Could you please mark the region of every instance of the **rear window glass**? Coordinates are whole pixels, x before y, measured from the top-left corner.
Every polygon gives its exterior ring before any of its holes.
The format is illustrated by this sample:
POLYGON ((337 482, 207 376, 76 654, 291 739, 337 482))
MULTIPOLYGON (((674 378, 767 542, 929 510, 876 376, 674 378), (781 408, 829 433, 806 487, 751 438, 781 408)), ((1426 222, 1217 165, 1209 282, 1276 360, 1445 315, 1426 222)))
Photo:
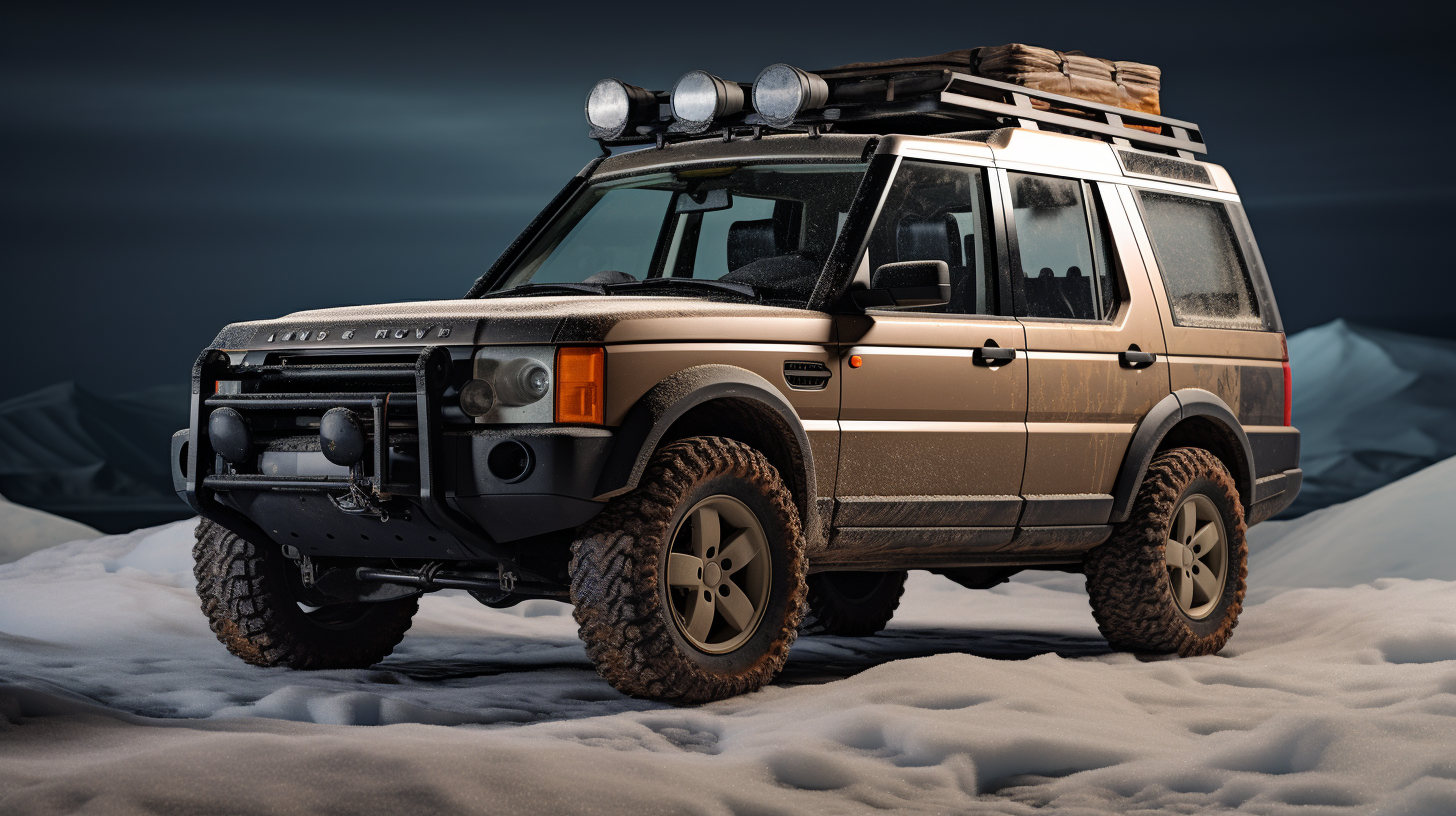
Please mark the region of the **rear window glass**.
POLYGON ((1180 326, 1248 330, 1267 330, 1268 322, 1254 289, 1247 264, 1238 249, 1238 243, 1226 205, 1221 202, 1144 190, 1138 192, 1149 234, 1169 298, 1174 323, 1180 326))

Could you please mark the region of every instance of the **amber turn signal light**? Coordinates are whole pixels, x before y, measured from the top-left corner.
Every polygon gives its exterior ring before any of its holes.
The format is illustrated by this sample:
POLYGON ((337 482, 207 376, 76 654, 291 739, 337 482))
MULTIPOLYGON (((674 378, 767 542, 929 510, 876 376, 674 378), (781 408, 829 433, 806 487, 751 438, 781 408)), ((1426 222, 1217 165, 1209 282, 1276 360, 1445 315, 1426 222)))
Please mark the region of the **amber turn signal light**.
POLYGON ((863 358, 859 355, 852 355, 849 359, 849 364, 851 368, 860 368, 863 364, 863 358))
POLYGON ((602 347, 563 347, 558 350, 556 360, 556 382, 555 421, 559 423, 581 423, 604 424, 605 380, 605 353, 602 347))

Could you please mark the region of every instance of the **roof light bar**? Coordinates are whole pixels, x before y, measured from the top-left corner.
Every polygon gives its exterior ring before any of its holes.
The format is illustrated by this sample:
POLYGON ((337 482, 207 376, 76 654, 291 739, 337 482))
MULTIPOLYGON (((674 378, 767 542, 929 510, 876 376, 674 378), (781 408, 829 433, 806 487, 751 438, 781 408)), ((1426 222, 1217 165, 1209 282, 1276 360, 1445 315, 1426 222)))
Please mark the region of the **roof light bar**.
POLYGON ((745 97, 742 86, 700 70, 696 70, 683 75, 675 84, 671 93, 671 112, 685 131, 692 133, 706 131, 716 119, 740 112, 744 109, 745 97))
POLYGON ((655 94, 640 87, 628 84, 614 78, 607 78, 596 83, 589 93, 585 106, 586 117, 592 129, 591 138, 620 139, 632 127, 655 119, 658 114, 658 102, 655 94))
POLYGON ((821 108, 827 103, 829 95, 829 85, 822 77, 779 62, 766 68, 758 76, 751 90, 754 110, 772 127, 781 128, 790 126, 798 115, 806 111, 821 108))

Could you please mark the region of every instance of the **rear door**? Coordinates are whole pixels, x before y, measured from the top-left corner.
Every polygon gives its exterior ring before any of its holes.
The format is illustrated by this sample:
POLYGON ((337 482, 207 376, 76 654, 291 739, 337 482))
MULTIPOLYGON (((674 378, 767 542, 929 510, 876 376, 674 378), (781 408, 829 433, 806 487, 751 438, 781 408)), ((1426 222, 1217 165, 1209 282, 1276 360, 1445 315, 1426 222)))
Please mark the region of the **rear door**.
MULTIPOLYGON (((1023 326, 999 307, 1003 293, 991 217, 994 175, 988 150, 985 157, 957 163, 903 157, 872 233, 856 285, 867 285, 871 269, 896 261, 943 260, 951 267, 952 297, 949 305, 907 310, 870 310, 864 315, 839 315, 838 335, 842 348, 841 458, 837 486, 836 545, 874 544, 876 528, 960 528, 960 539, 938 537, 944 547, 991 545, 1009 537, 1018 516, 1026 436, 1025 424, 1027 377, 1023 326)), ((892 530, 879 538, 896 538, 892 530)))
POLYGON ((1113 485, 1138 421, 1169 392, 1169 378, 1158 306, 1136 242, 1115 190, 1074 178, 1003 169, 999 174, 1008 210, 1007 227, 1015 311, 1026 332, 1028 365, 1027 457, 1021 492, 1026 504, 1019 523, 1025 527, 1106 524, 1111 509, 1113 485))

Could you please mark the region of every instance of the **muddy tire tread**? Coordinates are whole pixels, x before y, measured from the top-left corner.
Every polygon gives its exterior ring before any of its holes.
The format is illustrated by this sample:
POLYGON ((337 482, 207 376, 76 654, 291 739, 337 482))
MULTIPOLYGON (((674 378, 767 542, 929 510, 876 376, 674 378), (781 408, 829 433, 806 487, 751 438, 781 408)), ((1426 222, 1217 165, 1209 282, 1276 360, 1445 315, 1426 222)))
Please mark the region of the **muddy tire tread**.
POLYGON ((256 544, 204 518, 198 525, 193 551, 198 595, 212 632, 231 653, 254 666, 311 669, 366 668, 388 657, 404 636, 418 607, 418 597, 378 604, 360 631, 350 630, 345 637, 331 630, 313 629, 280 582, 276 568, 270 569, 266 555, 256 544))
POLYGON ((889 623, 903 596, 908 572, 899 571, 891 574, 894 582, 890 591, 865 603, 849 608, 841 598, 815 576, 809 577, 806 608, 800 631, 803 635, 826 636, 867 637, 882 631, 889 623))
POLYGON ((1098 627, 1114 649, 1148 653, 1175 653, 1184 657, 1217 653, 1227 642, 1237 624, 1246 587, 1248 555, 1244 514, 1236 485, 1224 466, 1211 452, 1196 448, 1176 448, 1158 454, 1151 462, 1129 516, 1108 541, 1089 552, 1085 564, 1089 598, 1098 627), (1230 570, 1226 581, 1236 582, 1232 605, 1224 611, 1220 625, 1211 634, 1201 635, 1191 629, 1177 607, 1166 573, 1163 543, 1175 503, 1189 484, 1201 477, 1210 480, 1235 512, 1232 526, 1225 520, 1230 570))
POLYGON ((807 569, 797 508, 777 471, 760 452, 736 440, 707 436, 672 442, 654 454, 636 489, 617 498, 582 530, 572 546, 571 595, 580 636, 600 676, 627 695, 684 703, 705 702, 745 693, 764 686, 784 665, 802 617, 807 569), (731 675, 711 672, 683 656, 672 643, 670 611, 664 609, 658 585, 659 559, 674 511, 696 483, 724 474, 733 474, 762 490, 786 527, 785 540, 791 542, 788 567, 793 589, 784 631, 750 667, 731 675))

